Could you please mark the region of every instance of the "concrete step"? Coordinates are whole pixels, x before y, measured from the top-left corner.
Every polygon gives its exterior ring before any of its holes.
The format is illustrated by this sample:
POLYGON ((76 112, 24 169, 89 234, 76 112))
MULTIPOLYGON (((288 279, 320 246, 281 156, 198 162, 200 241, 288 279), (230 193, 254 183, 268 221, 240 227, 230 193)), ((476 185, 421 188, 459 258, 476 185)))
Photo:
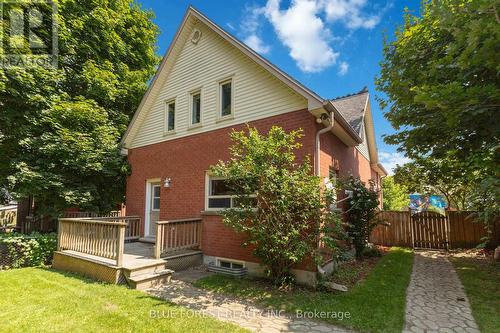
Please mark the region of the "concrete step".
POLYGON ((163 260, 159 263, 153 263, 148 265, 144 265, 139 267, 132 268, 128 268, 124 267, 123 269, 123 273, 127 279, 134 277, 140 276, 145 274, 149 274, 165 270, 167 268, 166 266, 167 262, 163 260))
POLYGON ((156 238, 154 237, 141 237, 140 239, 139 237, 139 242, 146 243, 155 244, 156 238))
POLYGON ((127 279, 129 286, 134 289, 141 290, 145 290, 162 284, 169 283, 172 275, 174 271, 167 269, 151 273, 143 274, 137 276, 131 277, 127 279))

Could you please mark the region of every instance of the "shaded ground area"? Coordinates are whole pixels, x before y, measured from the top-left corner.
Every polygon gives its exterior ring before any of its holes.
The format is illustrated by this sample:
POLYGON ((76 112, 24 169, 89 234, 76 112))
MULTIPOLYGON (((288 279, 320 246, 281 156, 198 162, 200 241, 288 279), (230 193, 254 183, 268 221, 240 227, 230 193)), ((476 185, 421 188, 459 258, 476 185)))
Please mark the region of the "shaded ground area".
POLYGON ((285 310, 288 314, 294 314, 298 311, 306 312, 324 312, 349 313, 350 318, 322 318, 323 321, 364 332, 401 332, 404 326, 406 294, 406 290, 410 280, 413 260, 413 253, 409 250, 398 248, 392 248, 390 252, 379 260, 377 264, 367 276, 346 293, 335 293, 324 291, 314 291, 303 288, 298 288, 289 292, 282 292, 262 281, 250 279, 234 279, 223 276, 211 276, 195 282, 196 286, 214 291, 218 293, 235 296, 239 299, 251 300, 253 304, 257 304, 266 308, 285 310))
POLYGON ((493 253, 486 254, 482 251, 470 251, 453 254, 450 259, 464 287, 472 309, 472 313, 481 332, 488 333, 500 332, 500 263, 493 261, 492 257, 493 253))
MULTIPOLYGON (((322 333, 320 332, 343 333, 351 332, 348 330, 315 320, 311 320, 287 314, 282 311, 269 309, 255 305, 252 301, 226 294, 213 292, 203 289, 198 288, 187 282, 175 278, 190 281, 196 280, 196 273, 203 274, 203 271, 192 270, 188 273, 182 272, 174 277, 170 283, 148 291, 153 295, 160 297, 176 304, 182 305, 206 315, 212 316, 220 320, 231 322, 245 328, 255 332, 270 333, 287 332, 322 333)), ((211 278, 218 278, 221 276, 211 276, 211 278)))
POLYGON ((0 271, 0 332, 173 332, 248 332, 238 326, 222 322, 209 317, 194 316, 188 309, 171 304, 138 291, 119 286, 94 282, 76 276, 47 269, 35 268, 24 268, 5 271, 0 271))

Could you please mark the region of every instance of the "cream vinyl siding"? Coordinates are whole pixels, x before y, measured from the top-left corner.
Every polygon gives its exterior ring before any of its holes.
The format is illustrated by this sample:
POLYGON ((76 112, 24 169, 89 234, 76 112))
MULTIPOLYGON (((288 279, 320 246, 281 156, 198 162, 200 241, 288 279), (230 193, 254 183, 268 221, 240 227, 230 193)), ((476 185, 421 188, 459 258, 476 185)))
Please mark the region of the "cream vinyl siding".
POLYGON ((367 136, 365 128, 365 124, 363 121, 362 130, 362 136, 363 142, 357 146, 356 147, 359 152, 369 161, 370 161, 370 157, 369 152, 367 141, 367 136))
POLYGON ((182 35, 189 37, 176 41, 183 44, 158 93, 140 121, 138 129, 133 138, 131 148, 144 146, 193 134, 217 129, 302 109, 307 109, 307 100, 277 79, 247 56, 199 21, 192 25, 186 26, 187 31, 183 31, 182 35), (218 104, 219 82, 231 77, 234 91, 234 113, 231 119, 218 120, 218 104), (202 123, 200 127, 190 128, 190 104, 189 100, 194 89, 201 89, 201 95, 202 123), (175 134, 164 136, 164 122, 165 102, 175 97, 176 101, 176 124, 175 134), (194 28, 199 29, 202 33, 197 45, 191 42, 191 33, 194 28))

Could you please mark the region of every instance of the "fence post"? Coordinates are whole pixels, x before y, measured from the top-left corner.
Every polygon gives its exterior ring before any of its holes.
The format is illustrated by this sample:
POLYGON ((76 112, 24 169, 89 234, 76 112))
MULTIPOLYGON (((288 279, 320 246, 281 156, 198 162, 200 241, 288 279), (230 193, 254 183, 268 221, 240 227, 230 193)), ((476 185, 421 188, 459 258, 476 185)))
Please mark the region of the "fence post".
POLYGON ((118 229, 117 246, 116 245, 117 250, 117 254, 116 265, 120 268, 123 264, 124 245, 125 241, 125 231, 126 225, 120 225, 118 229))

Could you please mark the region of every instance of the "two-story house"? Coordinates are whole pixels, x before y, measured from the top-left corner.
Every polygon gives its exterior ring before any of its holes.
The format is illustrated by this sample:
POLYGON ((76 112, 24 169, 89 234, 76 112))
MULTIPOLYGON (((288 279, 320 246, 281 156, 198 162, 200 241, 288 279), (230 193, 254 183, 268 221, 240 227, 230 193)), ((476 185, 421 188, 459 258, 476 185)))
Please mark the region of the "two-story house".
MULTIPOLYGON (((334 99, 325 99, 298 82, 190 6, 122 141, 123 149, 131 166, 131 173, 128 178, 126 198, 127 214, 140 216, 143 222, 141 233, 144 239, 155 239, 156 221, 201 218, 201 247, 204 262, 235 267, 247 266, 250 273, 259 273, 261 268, 249 249, 241 247, 244 237, 223 225, 219 211, 233 205, 232 196, 225 191, 224 180, 211 177, 207 171, 211 165, 229 158, 230 132, 234 129, 242 129, 248 124, 265 133, 274 124, 288 131, 300 128, 304 131, 299 158, 309 155, 314 160, 315 172, 322 177, 354 175, 365 181, 372 179, 378 184, 386 172, 378 161, 369 94, 366 89, 354 94, 334 99)), ((300 264, 295 271, 299 281, 310 282, 315 278, 316 268, 300 264)))

